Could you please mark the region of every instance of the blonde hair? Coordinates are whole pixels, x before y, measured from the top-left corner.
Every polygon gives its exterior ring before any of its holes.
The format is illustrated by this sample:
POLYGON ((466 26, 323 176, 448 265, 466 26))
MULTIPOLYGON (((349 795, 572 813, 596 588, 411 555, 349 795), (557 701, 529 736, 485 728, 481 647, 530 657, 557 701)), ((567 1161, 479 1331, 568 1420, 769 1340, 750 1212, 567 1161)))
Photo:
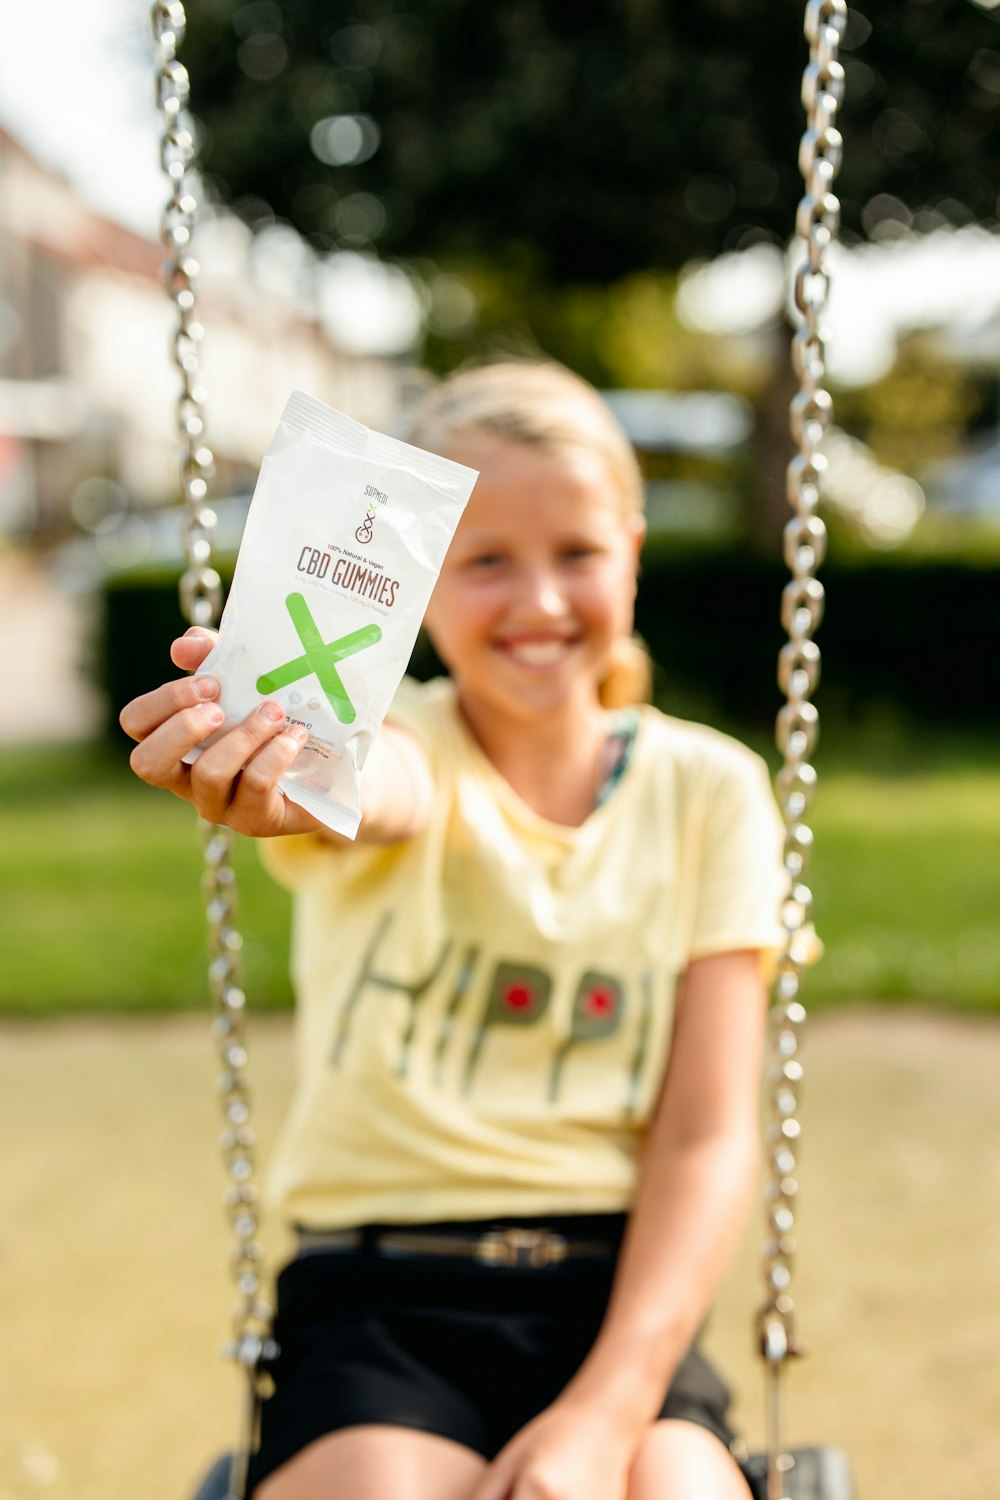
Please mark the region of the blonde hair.
MULTIPOLYGON (((441 382, 423 397, 407 425, 407 440, 432 451, 448 452, 457 438, 485 434, 555 453, 584 452, 600 460, 620 500, 623 516, 642 513, 644 492, 641 472, 632 446, 612 413, 592 386, 556 362, 507 361, 464 369, 441 382)), ((608 673, 598 688, 602 705, 611 709, 651 699, 652 665, 645 647, 637 636, 616 641, 608 673)))

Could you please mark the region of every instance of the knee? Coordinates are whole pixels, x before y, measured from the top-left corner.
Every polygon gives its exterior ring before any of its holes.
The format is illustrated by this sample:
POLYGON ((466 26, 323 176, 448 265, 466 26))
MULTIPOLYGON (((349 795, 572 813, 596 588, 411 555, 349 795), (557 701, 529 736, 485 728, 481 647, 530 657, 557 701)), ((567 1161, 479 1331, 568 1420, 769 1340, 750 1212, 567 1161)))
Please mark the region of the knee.
POLYGON ((750 1492, 745 1479, 729 1451, 715 1434, 692 1422, 673 1420, 655 1422, 639 1449, 631 1471, 627 1500, 727 1500, 750 1500, 750 1492))

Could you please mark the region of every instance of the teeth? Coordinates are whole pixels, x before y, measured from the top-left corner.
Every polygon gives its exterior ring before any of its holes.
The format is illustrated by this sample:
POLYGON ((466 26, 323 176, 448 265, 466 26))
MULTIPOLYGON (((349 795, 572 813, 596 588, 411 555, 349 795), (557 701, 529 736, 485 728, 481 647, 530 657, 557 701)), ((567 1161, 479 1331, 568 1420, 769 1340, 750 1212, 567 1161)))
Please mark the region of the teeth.
POLYGON ((508 647, 509 652, 515 659, 529 666, 546 666, 553 665, 561 659, 567 648, 567 643, 560 641, 550 642, 522 642, 508 647))

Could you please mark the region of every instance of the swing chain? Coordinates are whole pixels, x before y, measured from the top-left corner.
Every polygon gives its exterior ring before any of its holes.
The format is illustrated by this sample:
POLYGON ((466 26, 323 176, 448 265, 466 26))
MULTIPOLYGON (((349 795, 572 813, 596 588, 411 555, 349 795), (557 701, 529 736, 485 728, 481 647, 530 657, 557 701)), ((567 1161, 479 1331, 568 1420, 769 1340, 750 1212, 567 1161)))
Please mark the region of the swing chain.
MULTIPOLYGON (((199 267, 190 250, 198 204, 192 185, 198 145, 188 112, 189 78, 176 55, 185 31, 186 15, 180 0, 154 0, 150 12, 156 52, 156 99, 163 118, 159 158, 170 189, 160 228, 167 256, 162 275, 176 314, 171 353, 181 381, 175 415, 180 447, 180 485, 188 511, 181 533, 188 566, 179 584, 182 612, 191 625, 210 627, 217 623, 222 607, 222 580, 212 564, 216 516, 206 502, 214 457, 205 442, 205 392, 200 383, 200 347, 204 331, 196 316, 196 289, 199 267)), ((203 891, 209 936, 209 981, 214 1013, 212 1029, 223 1068, 217 1084, 224 1121, 221 1144, 228 1181, 225 1204, 234 1238, 229 1264, 239 1299, 233 1315, 233 1335, 223 1351, 246 1371, 248 1383, 243 1439, 233 1460, 228 1489, 233 1500, 244 1493, 247 1457, 252 1440, 261 1364, 277 1355, 277 1347, 269 1335, 271 1309, 261 1296, 262 1250, 257 1238, 257 1206, 244 1022, 245 998, 240 980, 242 938, 236 926, 237 884, 231 862, 233 838, 231 830, 199 820, 205 864, 203 891)))
POLYGON ((824 335, 821 324, 830 292, 828 253, 839 231, 840 205, 831 188, 841 163, 843 142, 835 123, 844 92, 844 70, 837 55, 847 22, 846 0, 807 0, 804 30, 811 49, 802 84, 802 101, 807 120, 798 158, 805 189, 798 207, 795 228, 804 256, 794 275, 793 296, 798 325, 792 339, 792 365, 800 386, 790 405, 791 434, 798 448, 787 470, 787 496, 792 512, 784 531, 784 557, 792 577, 782 593, 781 619, 788 638, 778 657, 778 681, 786 700, 777 716, 776 743, 784 759, 776 787, 785 827, 783 861, 788 884, 780 915, 785 935, 770 1018, 771 1057, 765 1074, 769 1120, 766 1132, 768 1180, 765 1191, 766 1237, 763 1254, 766 1298, 757 1321, 760 1349, 767 1371, 767 1500, 783 1500, 792 1459, 784 1450, 781 1431, 781 1375, 785 1362, 805 1352, 796 1334, 793 1277, 796 1181, 800 1137, 799 1088, 804 1072, 798 1054, 806 1012, 799 999, 803 969, 810 957, 812 893, 805 879, 814 835, 805 820, 816 788, 816 772, 810 760, 818 737, 819 719, 812 697, 820 677, 820 652, 813 638, 823 616, 825 592, 816 574, 826 552, 826 528, 817 513, 826 461, 820 449, 832 415, 832 399, 827 389, 824 335))
POLYGON ((204 441, 204 390, 200 383, 200 345, 205 331, 196 317, 196 284, 200 268, 190 251, 198 203, 190 180, 198 153, 193 123, 188 115, 189 77, 176 55, 184 34, 187 19, 181 0, 154 0, 150 17, 157 50, 156 100, 162 115, 160 162, 169 184, 169 196, 161 221, 161 236, 168 255, 162 275, 177 316, 172 341, 172 357, 181 381, 176 406, 176 427, 180 442, 180 479, 187 512, 181 535, 189 566, 180 583, 182 610, 191 624, 209 626, 218 619, 222 604, 221 579, 211 564, 215 513, 205 504, 214 467, 213 455, 204 441))

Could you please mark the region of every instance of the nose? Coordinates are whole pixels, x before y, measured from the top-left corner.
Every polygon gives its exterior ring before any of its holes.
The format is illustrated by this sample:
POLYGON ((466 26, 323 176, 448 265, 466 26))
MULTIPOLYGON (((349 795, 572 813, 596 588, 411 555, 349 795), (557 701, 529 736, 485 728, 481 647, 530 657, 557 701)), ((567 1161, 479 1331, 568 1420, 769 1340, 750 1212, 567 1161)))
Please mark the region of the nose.
POLYGON ((546 565, 525 565, 519 572, 515 604, 519 617, 525 621, 536 622, 547 622, 561 619, 569 613, 568 603, 558 575, 546 565))

